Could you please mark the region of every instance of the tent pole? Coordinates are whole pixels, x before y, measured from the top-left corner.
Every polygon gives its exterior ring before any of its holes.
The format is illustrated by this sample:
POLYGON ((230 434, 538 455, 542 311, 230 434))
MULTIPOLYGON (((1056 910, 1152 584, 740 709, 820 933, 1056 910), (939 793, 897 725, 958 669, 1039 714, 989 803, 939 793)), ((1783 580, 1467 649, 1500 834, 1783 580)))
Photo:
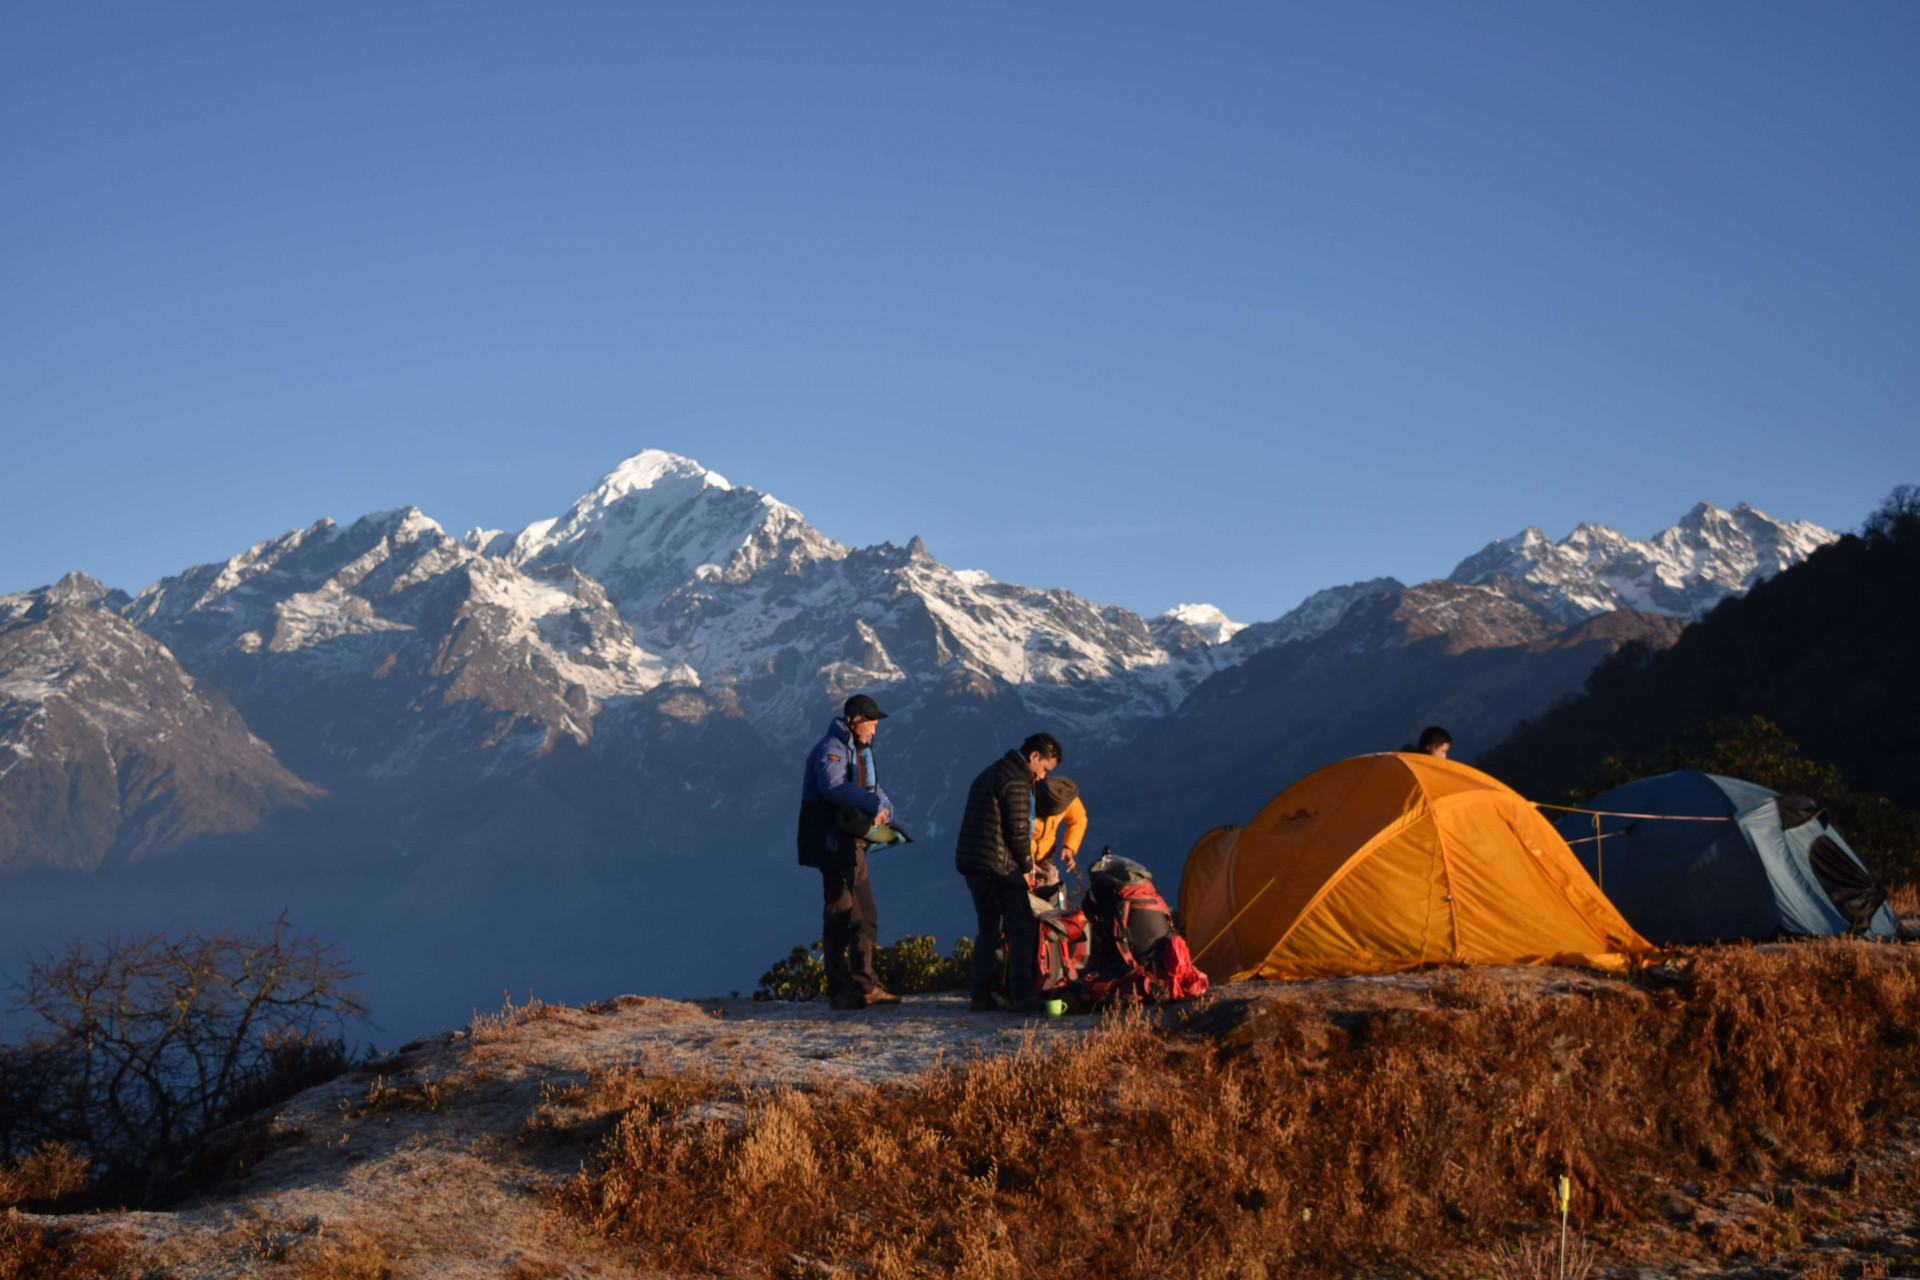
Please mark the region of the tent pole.
POLYGON ((1604 894, 1604 869, 1603 842, 1601 828, 1601 815, 1596 811, 1593 815, 1594 838, 1596 846, 1596 884, 1604 894))

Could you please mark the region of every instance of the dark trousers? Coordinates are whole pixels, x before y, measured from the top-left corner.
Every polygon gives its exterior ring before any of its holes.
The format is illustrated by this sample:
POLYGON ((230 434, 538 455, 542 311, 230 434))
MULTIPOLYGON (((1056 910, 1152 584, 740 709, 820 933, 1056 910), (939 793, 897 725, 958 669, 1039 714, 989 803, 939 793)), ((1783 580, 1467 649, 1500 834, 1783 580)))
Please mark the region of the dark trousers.
POLYGON ((1037 932, 1024 876, 1016 873, 1003 877, 969 875, 965 877, 975 905, 977 924, 970 974, 972 1000, 977 1004, 991 999, 996 972, 995 953, 1004 931, 1007 948, 1009 997, 1016 1003, 1034 999, 1037 932))
POLYGON ((866 995, 880 986, 872 963, 877 934, 877 911, 869 882, 864 841, 856 841, 856 855, 853 865, 822 869, 824 906, 823 929, 823 959, 829 996, 856 991, 866 995))

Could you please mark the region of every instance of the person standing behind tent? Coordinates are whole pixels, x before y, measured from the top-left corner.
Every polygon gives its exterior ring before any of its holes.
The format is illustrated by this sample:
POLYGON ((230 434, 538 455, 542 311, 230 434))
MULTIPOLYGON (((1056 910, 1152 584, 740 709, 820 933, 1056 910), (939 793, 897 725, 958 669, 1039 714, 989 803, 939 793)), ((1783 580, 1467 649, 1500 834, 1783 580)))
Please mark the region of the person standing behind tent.
POLYGON ((1445 728, 1437 725, 1432 725, 1423 730, 1417 742, 1417 750, 1441 759, 1448 759, 1452 741, 1451 736, 1445 728))
POLYGON ((853 695, 807 757, 798 830, 799 864, 820 869, 823 879, 823 958, 830 1005, 837 1010, 900 1002, 879 984, 872 959, 877 938, 877 909, 871 892, 866 857, 867 841, 838 829, 838 815, 844 807, 870 814, 876 824, 887 824, 893 815, 890 801, 878 784, 871 746, 879 721, 888 717, 868 694, 853 695))
POLYGON ((1041 1006, 1035 995, 1034 961, 1037 937, 1026 877, 1031 870, 1034 788, 1062 759, 1061 745, 1050 734, 1036 733, 980 773, 971 783, 957 839, 956 868, 965 877, 976 908, 977 926, 971 969, 971 1008, 978 1013, 997 1008, 993 996, 996 944, 1004 933, 1008 946, 1009 994, 1014 1012, 1037 1012, 1041 1006))
POLYGON ((1049 901, 1060 891, 1063 870, 1071 874, 1076 868, 1077 852, 1084 844, 1088 818, 1076 784, 1069 778, 1050 776, 1035 786, 1035 821, 1032 839, 1033 871, 1029 878, 1034 896, 1049 901), (1056 842, 1060 845, 1058 858, 1052 856, 1056 842))

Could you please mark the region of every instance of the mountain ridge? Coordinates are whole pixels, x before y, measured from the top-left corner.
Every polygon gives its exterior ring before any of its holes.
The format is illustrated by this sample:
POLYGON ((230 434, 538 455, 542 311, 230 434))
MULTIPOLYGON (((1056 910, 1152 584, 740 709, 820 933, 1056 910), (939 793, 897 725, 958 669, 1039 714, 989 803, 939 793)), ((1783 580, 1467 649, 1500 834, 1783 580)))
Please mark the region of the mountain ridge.
MULTIPOLYGON (((160 580, 131 598, 76 575, 47 590, 136 634, 229 707, 281 767, 316 793, 270 809, 255 831, 205 829, 73 890, 58 913, 22 897, 2 927, 53 929, 54 918, 91 918, 103 895, 124 911, 211 910, 197 884, 220 884, 236 921, 295 902, 384 977, 376 995, 402 1021, 446 1017, 498 995, 500 978, 562 996, 608 964, 651 966, 663 991, 748 982, 764 956, 742 957, 730 936, 781 936, 812 928, 812 886, 792 865, 799 756, 851 691, 872 692, 891 713, 882 745, 886 785, 919 844, 877 859, 888 930, 960 936, 972 917, 942 850, 974 772, 1037 727, 1067 743, 1069 771, 1096 796, 1095 833, 1162 865, 1192 842, 1185 825, 1241 819, 1236 800, 1342 751, 1397 746, 1409 715, 1449 716, 1467 738, 1540 713, 1626 640, 1665 644, 1686 618, 1613 609, 1579 583, 1535 581, 1511 547, 1485 582, 1368 580, 1318 590, 1279 618, 1244 625, 1208 605, 1178 605, 1156 616, 946 566, 921 541, 844 547, 786 505, 678 457, 650 450, 622 463, 552 520, 457 538, 415 506, 314 523, 160 580), (1231 787, 1176 813, 1152 808, 1163 757, 1215 759, 1231 787), (701 912, 659 905, 702 901, 719 887, 734 933, 717 935, 701 912)), ((1728 575, 1730 535, 1704 511, 1680 560, 1728 575)), ((102 796, 90 811, 98 828, 140 829, 102 796)), ((0 596, 0 628, 43 605, 0 596)), ((73 662, 93 643, 75 631, 73 662)))

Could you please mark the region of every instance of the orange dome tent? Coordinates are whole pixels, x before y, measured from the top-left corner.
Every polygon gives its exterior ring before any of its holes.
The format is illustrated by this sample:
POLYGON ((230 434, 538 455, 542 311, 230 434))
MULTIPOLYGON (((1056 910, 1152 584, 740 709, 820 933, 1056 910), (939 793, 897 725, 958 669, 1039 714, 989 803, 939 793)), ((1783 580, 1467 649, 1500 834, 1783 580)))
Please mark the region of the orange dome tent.
POLYGON ((1561 964, 1616 970, 1652 950, 1601 893, 1559 834, 1526 800, 1497 780, 1471 767, 1424 754, 1385 753, 1352 758, 1319 770, 1282 791, 1246 828, 1218 828, 1201 838, 1188 856, 1180 891, 1181 923, 1197 964, 1213 979, 1297 978, 1386 973, 1452 963, 1561 964))

